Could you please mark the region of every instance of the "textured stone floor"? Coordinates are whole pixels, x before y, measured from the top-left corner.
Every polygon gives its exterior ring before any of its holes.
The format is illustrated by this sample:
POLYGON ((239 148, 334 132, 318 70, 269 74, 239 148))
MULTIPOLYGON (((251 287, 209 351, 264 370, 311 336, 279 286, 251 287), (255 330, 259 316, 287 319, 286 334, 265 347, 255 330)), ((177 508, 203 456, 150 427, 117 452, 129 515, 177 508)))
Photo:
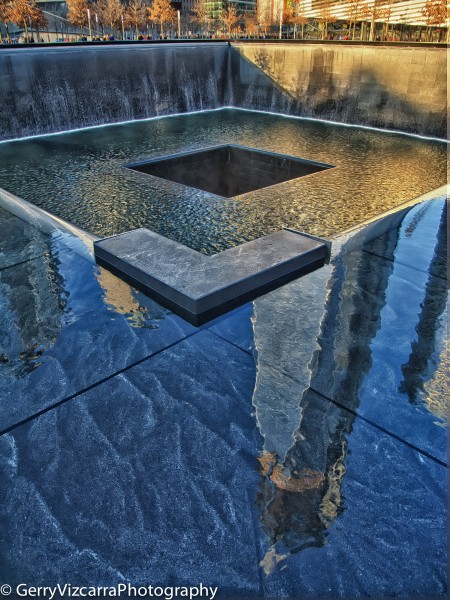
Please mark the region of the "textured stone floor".
POLYGON ((447 489, 445 394, 446 283, 444 198, 409 209, 390 231, 361 246, 362 233, 336 241, 331 264, 197 330, 101 269, 64 234, 47 236, 0 209, 0 583, 113 585, 122 582, 173 585, 202 583, 219 587, 220 595, 283 597, 446 596, 446 521, 447 489))

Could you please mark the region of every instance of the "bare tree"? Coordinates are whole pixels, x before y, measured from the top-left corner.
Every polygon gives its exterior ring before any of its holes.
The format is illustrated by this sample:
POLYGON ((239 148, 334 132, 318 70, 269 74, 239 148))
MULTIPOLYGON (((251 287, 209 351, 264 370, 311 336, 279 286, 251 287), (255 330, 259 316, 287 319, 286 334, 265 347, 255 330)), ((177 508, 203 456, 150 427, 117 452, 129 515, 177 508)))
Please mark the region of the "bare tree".
POLYGON ((392 4, 393 3, 389 2, 384 5, 384 11, 382 17, 382 18, 384 22, 384 28, 383 26, 384 32, 384 37, 388 38, 389 28, 389 24, 392 12, 392 4))
POLYGON ((366 3, 361 9, 359 15, 359 19, 361 22, 360 36, 360 40, 365 40, 367 32, 367 26, 371 19, 371 10, 369 4, 366 3))
POLYGON ((271 26, 272 22, 270 10, 270 3, 257 2, 257 17, 259 28, 263 28, 265 35, 267 32, 267 28, 271 26))
POLYGON ((243 15, 243 21, 245 26, 245 30, 248 35, 257 35, 259 27, 257 15, 254 13, 248 12, 243 15))
POLYGON ((294 10, 292 4, 292 3, 286 5, 282 14, 282 22, 287 25, 290 26, 290 25, 294 25, 294 10))
POLYGON ((332 1, 330 0, 324 0, 321 7, 319 15, 319 21, 322 25, 322 39, 326 38, 328 34, 328 24, 337 22, 337 17, 331 13, 332 1))
POLYGON ((40 41, 40 30, 48 25, 48 22, 42 10, 36 6, 37 10, 34 15, 34 16, 31 20, 32 26, 36 29, 37 35, 37 41, 40 41))
POLYGON ((256 7, 256 12, 258 24, 261 26, 262 23, 266 20, 269 10, 269 8, 266 3, 261 2, 261 0, 257 0, 256 7))
POLYGON ((291 5, 293 12, 294 34, 294 40, 296 37, 297 27, 300 25, 302 33, 301 37, 304 39, 304 29, 308 22, 308 18, 305 13, 303 2, 302 0, 292 0, 291 5))
POLYGON ((123 14, 123 7, 120 0, 97 0, 97 11, 98 17, 103 26, 109 27, 114 35, 116 29, 120 26, 121 22, 121 18, 123 14))
POLYGON ((302 2, 298 0, 292 0, 286 7, 284 11, 283 18, 283 22, 287 24, 293 26, 293 38, 296 39, 297 37, 297 33, 298 25, 300 25, 302 30, 302 39, 304 36, 304 26, 308 23, 308 19, 305 15, 303 9, 302 2))
POLYGON ((376 21, 383 18, 384 13, 385 9, 382 5, 384 4, 384 0, 374 0, 370 6, 369 4, 370 20, 370 26, 369 41, 373 41, 375 32, 376 25, 376 21))
POLYGON ((193 6, 192 11, 192 19, 195 25, 199 28, 204 36, 209 28, 210 21, 211 21, 209 13, 206 7, 205 0, 196 0, 193 6))
MULTIPOLYGON (((355 39, 356 30, 356 26, 357 22, 364 21, 368 18, 369 11, 368 6, 364 0, 350 0, 348 5, 349 11, 350 30, 352 33, 352 39, 355 39)), ((361 38, 362 36, 362 30, 361 32, 361 38)))
POLYGON ((136 38, 138 38, 140 30, 144 28, 147 22, 147 6, 143 0, 130 0, 130 2, 126 5, 124 17, 124 22, 127 27, 134 27, 135 29, 136 38))

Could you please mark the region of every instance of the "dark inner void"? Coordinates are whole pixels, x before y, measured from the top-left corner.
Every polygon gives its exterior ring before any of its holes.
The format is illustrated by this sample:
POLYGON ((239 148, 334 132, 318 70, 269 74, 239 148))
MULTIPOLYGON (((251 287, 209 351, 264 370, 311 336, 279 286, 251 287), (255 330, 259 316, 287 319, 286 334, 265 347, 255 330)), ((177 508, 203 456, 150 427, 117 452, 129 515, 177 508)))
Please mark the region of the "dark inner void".
POLYGON ((224 197, 229 198, 324 170, 333 166, 288 156, 261 151, 235 145, 224 145, 202 150, 183 153, 127 166, 131 169, 199 189, 224 197))

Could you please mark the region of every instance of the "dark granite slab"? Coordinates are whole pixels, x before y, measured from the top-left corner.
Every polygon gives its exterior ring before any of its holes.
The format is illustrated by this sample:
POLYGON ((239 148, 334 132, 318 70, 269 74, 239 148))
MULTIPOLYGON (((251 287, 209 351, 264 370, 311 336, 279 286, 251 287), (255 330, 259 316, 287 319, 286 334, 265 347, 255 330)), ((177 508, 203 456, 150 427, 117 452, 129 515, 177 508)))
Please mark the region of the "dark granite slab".
POLYGON ((316 395, 309 392, 307 400, 302 403, 305 422, 300 426, 296 444, 285 464, 291 469, 307 466, 323 472, 323 465, 328 465, 325 481, 318 487, 288 492, 279 489, 264 497, 268 507, 265 515, 266 531, 271 533, 272 546, 262 539, 262 547, 266 554, 262 563, 268 575, 263 580, 263 597, 324 598, 388 597, 425 598, 445 597, 447 588, 447 469, 357 418, 353 420, 349 414, 316 395))
POLYGON ((436 198, 431 203, 430 201, 418 204, 409 210, 398 231, 398 237, 401 242, 397 246, 393 255, 389 248, 389 233, 365 244, 364 249, 384 258, 395 261, 425 272, 430 272, 434 275, 447 278, 447 254, 445 250, 447 239, 447 200, 445 196, 436 198), (442 248, 432 265, 433 256, 438 249, 438 244, 442 244, 442 248))
POLYGON ((442 273, 442 237, 431 233, 442 215, 435 204, 426 210, 415 207, 399 227, 360 249, 347 252, 345 244, 330 265, 278 289, 212 323, 211 330, 199 332, 105 270, 97 267, 75 239, 53 235, 44 254, 0 270, 0 414, 8 426, 27 420, 0 437, 0 581, 52 585, 66 578, 74 585, 112 585, 122 581, 161 585, 205 584, 219 587, 222 595, 273 597, 446 597, 446 540, 445 397, 446 286, 442 273), (249 352, 254 339, 258 364, 249 352))
POLYGON ((366 251, 368 244, 361 248, 355 241, 359 235, 335 242, 334 248, 341 246, 328 266, 290 283, 254 301, 252 324, 258 360, 258 377, 253 400, 265 439, 265 448, 283 456, 286 450, 282 427, 295 428, 297 408, 303 393, 309 386, 444 463, 447 459, 447 440, 445 399, 447 395, 445 350, 446 338, 447 291, 444 278, 434 275, 441 269, 445 255, 444 231, 440 226, 443 202, 432 201, 409 209, 393 228, 369 243, 382 251, 385 258, 366 251), (291 390, 283 382, 280 372, 296 381, 291 390), (413 270, 399 261, 402 256, 419 267, 413 270))
POLYGON ((252 322, 254 307, 253 303, 249 303, 220 318, 214 323, 210 329, 211 331, 247 352, 256 352, 252 322))
POLYGON ((4 430, 42 410, 183 338, 194 331, 190 325, 173 315, 104 270, 99 270, 93 260, 85 260, 56 238, 46 256, 0 271, 0 430, 4 430))
POLYGON ((23 221, 0 208, 0 269, 14 265, 43 255, 49 252, 49 237, 23 221))
POLYGON ((0 480, 2 559, 0 563, 0 578, 12 584, 30 580, 37 585, 60 580, 62 574, 74 584, 109 585, 122 581, 149 584, 179 585, 192 584, 219 585, 222 593, 252 595, 260 590, 257 548, 257 512, 254 504, 258 479, 257 448, 260 436, 254 434, 255 423, 250 415, 255 366, 252 357, 208 332, 200 333, 0 438, 2 476, 0 480))
MULTIPOLYGON (((308 392, 299 405, 299 421, 284 462, 261 451, 262 440, 255 428, 257 421, 251 416, 255 366, 252 357, 208 332, 201 332, 63 405, 0 437, 0 533, 3 543, 0 576, 12 584, 27 580, 44 585, 64 575, 74 584, 109 585, 126 580, 144 585, 206 584, 219 587, 221 596, 298 597, 331 597, 444 596, 446 576, 446 469, 315 393, 308 392)), ((285 376, 285 388, 296 383, 285 376)))
POLYGON ((329 253, 329 243, 293 231, 283 230, 246 243, 211 256, 205 256, 187 247, 146 229, 139 229, 95 242, 94 248, 97 261, 120 276, 143 289, 158 301, 194 324, 198 325, 302 275, 323 266, 329 253))

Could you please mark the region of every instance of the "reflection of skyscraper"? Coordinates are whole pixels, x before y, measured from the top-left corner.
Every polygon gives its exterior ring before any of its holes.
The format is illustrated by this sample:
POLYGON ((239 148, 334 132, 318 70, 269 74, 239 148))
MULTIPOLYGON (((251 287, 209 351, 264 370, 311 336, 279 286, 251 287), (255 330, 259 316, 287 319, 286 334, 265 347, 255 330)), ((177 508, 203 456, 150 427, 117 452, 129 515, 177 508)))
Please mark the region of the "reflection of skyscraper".
MULTIPOLYGON (((345 471, 344 461, 346 456, 347 438, 352 428, 354 413, 340 407, 310 390, 306 390, 301 400, 299 410, 299 425, 293 435, 294 442, 286 454, 284 461, 280 462, 277 455, 266 450, 260 458, 263 477, 257 502, 261 512, 262 526, 272 545, 261 564, 268 574, 278 562, 290 554, 311 546, 321 547, 325 542, 325 533, 342 509, 341 486, 345 471)), ((346 393, 348 406, 356 410, 358 405, 358 389, 371 364, 371 342, 380 325, 380 312, 385 303, 385 292, 393 265, 387 261, 374 261, 370 254, 360 250, 346 253, 345 248, 334 260, 334 271, 330 283, 328 300, 319 340, 320 350, 314 360, 315 369, 309 387, 314 388, 315 380, 325 373, 334 373, 332 385, 335 395, 346 393)), ((387 257, 393 258, 398 236, 397 230, 393 230, 383 238, 383 249, 387 257)), ((302 309, 302 300, 290 303, 290 310, 297 312, 302 309)), ((264 351, 258 355, 260 369, 264 369, 264 351)), ((255 390, 255 397, 264 396, 264 390, 255 390)), ((308 319, 309 306, 305 305, 304 319, 308 319)))
POLYGON ((66 303, 62 277, 58 274, 58 261, 49 253, 38 258, 27 261, 23 264, 2 270, 0 276, 0 298, 1 314, 4 325, 0 327, 1 351, 3 368, 17 376, 21 376, 37 366, 41 355, 56 341, 61 331, 61 320, 66 303))
MULTIPOLYGON (((381 393, 381 401, 402 403, 402 393, 413 399, 438 369, 441 350, 438 339, 447 298, 445 279, 445 234, 446 210, 442 199, 414 206, 405 215, 397 226, 362 248, 357 248, 358 235, 351 239, 334 259, 325 313, 322 318, 318 353, 309 361, 312 374, 299 403, 299 424, 294 433, 286 430, 286 438, 294 441, 282 459, 266 445, 260 459, 263 478, 257 502, 260 509, 262 526, 270 542, 270 548, 261 564, 268 573, 284 558, 305 548, 324 545, 326 531, 344 508, 341 493, 348 439, 360 402, 375 402, 376 387, 385 383, 379 381, 379 372, 386 373, 386 386, 381 393), (408 357, 408 348, 412 349, 408 361, 402 365, 403 357, 408 357), (438 218, 440 222, 439 231, 434 235, 438 218), (395 328, 395 344, 391 339, 395 328), (324 390, 325 395, 313 390, 324 390)), ((311 302, 305 302, 298 291, 283 307, 287 322, 300 318, 306 322, 310 318, 311 302)), ((258 346, 258 371, 268 372, 265 356, 270 352, 269 338, 261 333, 266 324, 257 320, 259 310, 255 310, 255 340, 265 339, 258 346)), ((258 402, 271 394, 267 379, 259 374, 255 387, 254 401, 262 433, 270 428, 260 421, 262 415, 271 413, 266 408, 258 413, 258 402)), ((438 415, 440 410, 429 388, 423 400, 429 411, 438 415)), ((284 393, 301 393, 301 387, 292 385, 284 393)))
MULTIPOLYGON (((445 338, 445 323, 440 323, 447 304, 446 260, 447 234, 447 207, 445 206, 442 215, 437 243, 429 269, 430 274, 426 286, 418 323, 416 327, 417 337, 412 343, 408 362, 402 365, 402 372, 405 378, 400 384, 400 390, 406 393, 412 403, 417 403, 427 381, 434 371, 441 358, 444 348, 436 348, 436 338, 439 327, 443 329, 441 338, 445 338)), ((431 412, 445 412, 445 398, 441 397, 441 410, 437 407, 435 398, 431 398, 430 408, 431 412)), ((428 405, 428 394, 423 394, 423 401, 428 405)), ((444 339, 442 345, 446 345, 444 339)))

